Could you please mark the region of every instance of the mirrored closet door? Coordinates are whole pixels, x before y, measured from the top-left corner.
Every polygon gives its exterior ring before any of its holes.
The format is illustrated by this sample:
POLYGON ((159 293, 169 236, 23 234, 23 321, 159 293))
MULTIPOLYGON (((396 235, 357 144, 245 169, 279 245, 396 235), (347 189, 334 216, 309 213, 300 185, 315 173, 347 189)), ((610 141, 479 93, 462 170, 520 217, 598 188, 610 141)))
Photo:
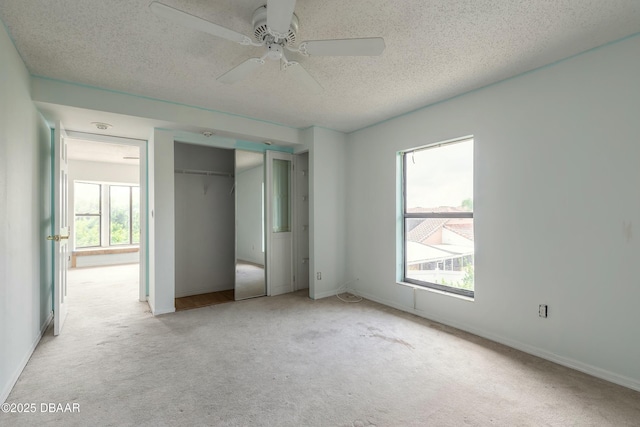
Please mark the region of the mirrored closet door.
POLYGON ((266 295, 265 267, 264 214, 264 153, 236 150, 235 155, 235 171, 236 233, 236 264, 235 287, 235 300, 239 300, 266 295))

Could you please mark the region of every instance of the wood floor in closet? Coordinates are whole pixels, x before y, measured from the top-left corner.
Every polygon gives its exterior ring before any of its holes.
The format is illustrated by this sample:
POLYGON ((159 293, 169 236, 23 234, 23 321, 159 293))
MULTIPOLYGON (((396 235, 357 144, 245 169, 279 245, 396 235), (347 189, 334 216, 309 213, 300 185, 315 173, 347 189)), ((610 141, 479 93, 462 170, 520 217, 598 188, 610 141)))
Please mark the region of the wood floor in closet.
POLYGON ((176 311, 180 311, 185 310, 213 305, 225 303, 234 301, 234 289, 222 291, 202 294, 178 298, 175 299, 175 305, 176 311))

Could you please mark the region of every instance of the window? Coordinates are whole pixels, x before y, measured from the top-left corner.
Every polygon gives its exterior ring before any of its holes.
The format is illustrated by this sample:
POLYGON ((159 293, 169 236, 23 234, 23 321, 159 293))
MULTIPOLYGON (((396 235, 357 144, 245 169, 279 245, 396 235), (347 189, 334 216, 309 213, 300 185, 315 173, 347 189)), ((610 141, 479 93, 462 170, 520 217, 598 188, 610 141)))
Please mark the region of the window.
POLYGON ((88 183, 75 183, 74 194, 75 234, 75 248, 101 246, 101 185, 88 183))
POLYGON ((404 281, 410 283, 462 295, 474 297, 474 231, 473 208, 473 139, 464 139, 420 148, 402 153, 403 161, 403 205, 404 281))
POLYGON ((139 243, 139 188, 137 187, 114 185, 109 186, 109 197, 110 215, 109 219, 110 241, 110 245, 127 245, 135 243, 139 243), (136 197, 136 201, 134 204, 134 187, 137 191, 136 197), (133 224, 138 224, 135 230, 133 224), (133 218, 137 214, 137 221, 133 218))
POLYGON ((120 185, 112 185, 105 183, 74 182, 74 191, 75 226, 74 230, 75 248, 104 247, 119 245, 135 245, 140 243, 140 192, 138 186, 120 185))

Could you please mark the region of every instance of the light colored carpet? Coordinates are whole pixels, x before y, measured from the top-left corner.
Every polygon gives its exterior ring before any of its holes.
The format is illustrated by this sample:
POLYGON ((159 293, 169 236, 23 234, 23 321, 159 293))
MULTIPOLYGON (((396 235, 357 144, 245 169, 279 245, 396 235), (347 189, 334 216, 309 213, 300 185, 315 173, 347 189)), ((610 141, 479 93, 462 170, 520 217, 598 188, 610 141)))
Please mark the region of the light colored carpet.
POLYGON ((78 402, 81 413, 55 414, 0 414, 0 425, 22 426, 35 425, 191 426, 195 425, 252 426, 638 426, 640 422, 640 394, 480 338, 366 300, 357 304, 346 304, 333 297, 313 302, 303 292, 218 305, 152 318, 146 304, 136 302, 137 289, 135 283, 99 283, 94 279, 116 277, 102 267, 98 275, 82 284, 69 286, 74 299, 63 335, 53 338, 49 329, 9 397, 7 402, 78 402))

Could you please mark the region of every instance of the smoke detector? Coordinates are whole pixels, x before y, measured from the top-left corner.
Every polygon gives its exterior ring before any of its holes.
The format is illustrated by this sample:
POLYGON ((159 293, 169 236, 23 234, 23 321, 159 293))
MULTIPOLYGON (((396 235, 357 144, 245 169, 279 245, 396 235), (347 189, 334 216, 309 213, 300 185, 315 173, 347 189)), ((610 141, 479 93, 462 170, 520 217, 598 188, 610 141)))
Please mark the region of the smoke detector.
POLYGON ((97 128, 99 130, 106 130, 114 126, 112 125, 107 123, 101 122, 92 122, 91 124, 97 128))

